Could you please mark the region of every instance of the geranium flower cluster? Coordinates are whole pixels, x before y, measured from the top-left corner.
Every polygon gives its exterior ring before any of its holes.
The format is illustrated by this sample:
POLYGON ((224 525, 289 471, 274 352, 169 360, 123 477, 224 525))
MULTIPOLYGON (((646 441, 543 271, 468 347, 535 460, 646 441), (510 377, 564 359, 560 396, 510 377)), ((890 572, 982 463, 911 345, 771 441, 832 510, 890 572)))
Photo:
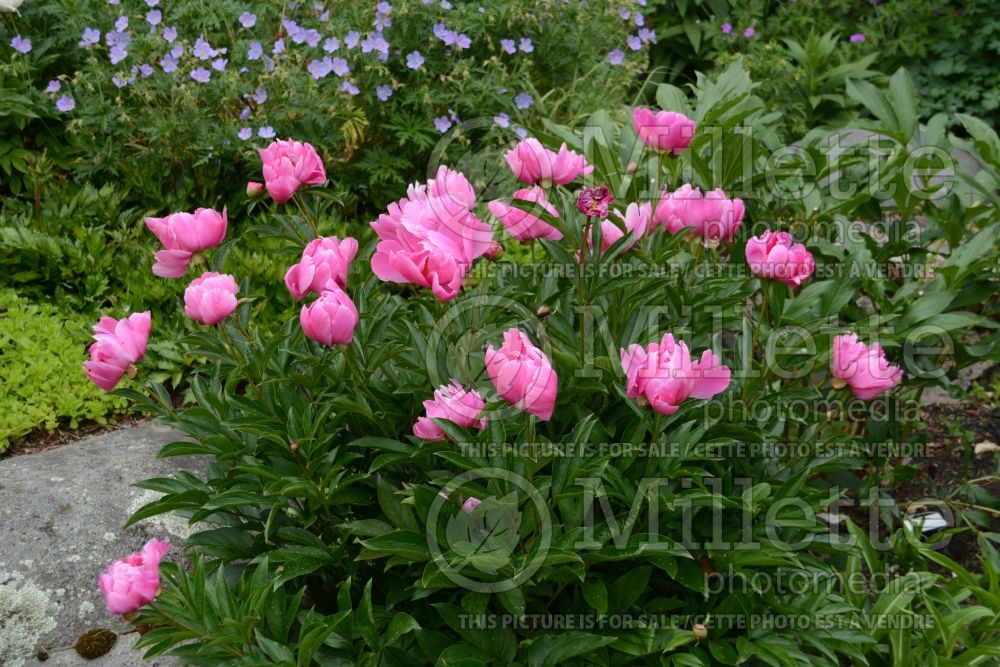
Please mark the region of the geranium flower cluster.
MULTIPOLYGON (((107 25, 87 25, 79 36, 78 46, 121 68, 109 76, 116 88, 124 88, 161 73, 176 83, 189 82, 205 87, 220 79, 218 75, 233 69, 249 78, 259 66, 270 73, 280 66, 300 68, 317 82, 335 75, 337 91, 353 97, 367 92, 384 103, 398 86, 383 65, 395 59, 398 66, 417 73, 428 70, 428 63, 465 56, 475 41, 449 18, 450 3, 439 3, 440 10, 422 27, 434 44, 417 50, 393 48, 393 5, 384 1, 376 4, 369 25, 332 28, 330 10, 317 3, 299 3, 282 12, 278 26, 268 25, 250 10, 231 16, 225 37, 202 34, 184 36, 173 21, 178 18, 169 5, 146 7, 132 13, 119 2, 107 25), (356 75, 371 59, 386 80, 370 82, 371 90, 363 90, 356 75), (228 48, 219 43, 231 43, 234 34, 248 41, 228 48), (290 58, 293 47, 303 58, 290 58)), ((621 65, 629 53, 658 41, 639 11, 622 10, 622 19, 637 30, 607 56, 610 65, 621 65)), ((501 57, 506 59, 544 57, 530 33, 504 36, 495 43, 490 42, 488 58, 501 57)), ((240 141, 275 136, 261 131, 270 127, 261 117, 256 127, 247 123, 260 115, 259 105, 238 116, 245 124, 233 131, 240 141)), ((535 101, 528 91, 520 91, 508 100, 504 115, 531 108, 535 101)), ((27 55, 33 50, 30 36, 18 34, 11 39, 10 46, 16 54, 27 55)), ((77 108, 71 91, 54 101, 57 110, 66 114, 77 108)), ((443 134, 456 122, 448 115, 435 118, 434 126, 443 134)), ((485 3, 479 13, 489 14, 493 9, 485 3)), ((593 11, 597 20, 604 9, 596 5, 593 11)), ((415 28, 411 23, 404 28, 409 34, 415 28)))

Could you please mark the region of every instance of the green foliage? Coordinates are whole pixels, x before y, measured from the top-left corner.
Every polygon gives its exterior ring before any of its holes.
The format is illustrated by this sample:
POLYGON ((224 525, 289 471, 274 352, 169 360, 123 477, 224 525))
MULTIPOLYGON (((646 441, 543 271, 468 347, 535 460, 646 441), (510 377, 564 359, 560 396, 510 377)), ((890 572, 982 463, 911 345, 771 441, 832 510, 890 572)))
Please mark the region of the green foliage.
POLYGON ((6 450, 12 442, 40 428, 51 430, 64 425, 74 428, 83 420, 106 423, 107 418, 126 407, 128 401, 102 393, 80 372, 83 358, 81 341, 87 337, 90 322, 84 318, 66 318, 52 307, 28 301, 9 289, 0 289, 0 453, 6 450))
MULTIPOLYGON (((475 277, 452 302, 438 303, 425 291, 378 281, 366 265, 375 245, 369 231, 353 228, 362 245, 347 289, 362 315, 351 345, 327 349, 305 338, 293 314, 264 300, 247 301, 217 328, 201 328, 182 342, 187 353, 206 360, 190 377, 194 406, 175 408, 161 383, 119 392, 192 438, 166 445, 160 456, 209 455, 214 460, 203 478, 186 472, 138 484, 163 494, 130 520, 175 511, 201 529, 186 542, 194 558, 191 572, 168 566, 162 594, 135 621, 156 626, 140 640, 148 656, 171 652, 190 664, 365 665, 453 664, 828 665, 986 664, 1000 652, 995 534, 971 524, 982 553, 983 574, 967 571, 907 532, 899 506, 863 504, 886 493, 898 458, 879 447, 911 442, 917 426, 913 407, 924 386, 942 384, 974 359, 998 358, 995 315, 980 304, 996 283, 986 270, 997 262, 995 205, 958 205, 963 189, 918 196, 945 167, 921 162, 920 146, 953 146, 939 122, 922 142, 915 125, 917 99, 906 73, 895 74, 886 90, 857 81, 846 90, 895 149, 887 161, 868 160, 882 145, 860 144, 858 156, 837 159, 824 152, 826 133, 814 132, 800 149, 817 167, 773 175, 782 118, 768 110, 741 62, 714 76, 702 76, 687 90, 663 84, 656 95, 662 106, 688 113, 700 126, 692 146, 676 159, 644 151, 622 110, 594 112, 582 131, 547 122, 543 140, 582 151, 622 208, 685 182, 755 195, 736 241, 706 250, 692 235, 657 232, 625 253, 625 238, 601 253, 587 251, 588 228, 568 187, 549 190, 564 240, 540 243, 543 260, 528 262, 524 255, 474 267, 475 277), (708 401, 686 400, 673 415, 661 415, 627 397, 618 348, 657 339, 670 330, 697 351, 713 347, 734 372, 728 392, 708 401), (516 325, 543 348, 560 376, 553 419, 540 423, 500 401, 484 372, 483 347, 516 325), (872 403, 856 402, 829 384, 830 338, 846 329, 880 341, 907 373, 902 386, 872 403), (763 228, 792 228, 817 256, 817 273, 797 292, 761 282, 744 270, 744 239, 763 228), (423 400, 451 377, 484 393, 488 426, 479 432, 436 419, 448 441, 426 441, 410 435, 423 400), (887 547, 846 519, 841 533, 826 524, 842 502, 857 501, 889 538, 887 547), (850 224, 875 206, 893 211, 884 232, 850 224), (898 257, 936 271, 898 276, 879 269, 898 257), (912 354, 950 334, 948 355, 912 354), (931 222, 914 232, 901 223, 919 212, 931 222), (912 180, 908 160, 928 169, 927 180, 912 180), (482 502, 469 512, 460 508, 471 496, 482 502), (810 581, 804 590, 776 582, 810 581), (859 189, 844 197, 842 179, 859 189)), ((273 213, 232 245, 265 232, 294 256, 311 234, 303 216, 273 213)), ((320 233, 344 233, 325 203, 305 195, 320 233)), ((994 157, 995 137, 976 127, 980 151, 994 157)), ((212 267, 232 268, 221 252, 212 267)), ((240 295, 257 295, 256 281, 240 295)))

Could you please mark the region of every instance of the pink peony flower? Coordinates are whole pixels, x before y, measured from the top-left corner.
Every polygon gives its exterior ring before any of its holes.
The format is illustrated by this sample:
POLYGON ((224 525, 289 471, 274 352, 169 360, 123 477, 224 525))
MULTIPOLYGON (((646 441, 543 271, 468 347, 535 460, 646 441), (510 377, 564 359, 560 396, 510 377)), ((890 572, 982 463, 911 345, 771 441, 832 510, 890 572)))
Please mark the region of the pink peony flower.
POLYGON ((197 322, 208 325, 214 325, 232 313, 237 308, 237 300, 238 286, 233 276, 214 272, 205 272, 199 277, 193 280, 186 289, 184 294, 185 314, 191 319, 197 322))
POLYGON ((263 166, 263 175, 267 191, 277 204, 282 204, 288 201, 302 185, 322 185, 326 180, 325 168, 313 145, 290 140, 277 140, 264 149, 258 150, 263 166))
POLYGON ((94 327, 94 342, 89 348, 90 360, 83 364, 84 373, 99 387, 107 391, 113 389, 132 365, 142 359, 146 351, 151 324, 151 316, 149 310, 118 320, 105 315, 94 327))
POLYGON ((435 418, 448 419, 460 427, 484 429, 486 425, 486 418, 481 416, 485 403, 480 394, 474 390, 466 391, 458 381, 453 379, 451 385, 443 385, 434 391, 434 398, 423 402, 427 415, 419 418, 412 428, 415 436, 428 440, 446 440, 446 433, 431 420, 435 418))
POLYGON ((577 209, 582 213, 588 217, 598 217, 602 219, 607 218, 609 204, 614 201, 614 197, 606 186, 601 186, 595 187, 585 186, 578 195, 577 204, 577 209))
POLYGON ((641 140, 649 147, 660 151, 677 155, 684 151, 693 141, 696 128, 696 123, 682 114, 669 111, 656 111, 643 107, 636 107, 633 112, 634 127, 641 140))
POLYGON ((228 221, 226 208, 221 214, 213 209, 199 208, 193 213, 180 212, 171 214, 163 218, 146 217, 145 223, 163 245, 164 249, 155 253, 156 262, 153 267, 153 273, 158 276, 168 278, 181 277, 186 273, 192 256, 196 253, 218 245, 224 239, 227 229, 228 221))
MULTIPOLYGON (((529 212, 499 200, 490 201, 488 206, 491 213, 498 218, 508 233, 524 243, 540 238, 556 241, 563 238, 563 234, 556 228, 529 212)), ((519 189, 514 194, 514 199, 538 204, 554 217, 560 217, 558 211, 548 201, 542 188, 537 186, 530 188, 519 189)))
POLYGON ((855 334, 836 335, 833 340, 831 371, 834 378, 833 384, 835 388, 849 387, 856 397, 863 400, 870 400, 899 383, 903 373, 899 366, 888 364, 883 348, 877 343, 867 346, 858 340, 855 334))
POLYGON ((813 257, 803 244, 795 244, 791 235, 786 232, 773 232, 767 229, 760 236, 752 237, 747 241, 745 255, 752 272, 759 277, 780 281, 794 288, 800 286, 813 273, 815 266, 813 257))
POLYGON ((627 397, 634 398, 644 396, 655 411, 668 415, 676 412, 683 401, 690 397, 701 399, 711 398, 728 388, 731 377, 730 368, 721 364, 721 359, 710 350, 705 350, 699 360, 692 360, 687 345, 682 341, 675 341, 671 334, 666 333, 659 344, 651 343, 645 347, 635 344, 620 350, 621 362, 627 378, 627 397))
POLYGON ((544 147, 538 140, 532 137, 522 141, 506 153, 506 159, 515 177, 522 182, 532 185, 540 184, 544 187, 549 187, 554 184, 563 185, 570 183, 581 174, 590 174, 593 170, 593 166, 588 164, 582 155, 568 149, 564 142, 558 151, 553 151, 544 147))
POLYGON ((520 409, 545 421, 551 419, 556 399, 558 378, 550 361, 541 350, 534 346, 526 335, 517 328, 512 328, 504 333, 504 341, 498 350, 488 345, 485 354, 485 363, 487 372, 502 399, 520 409))
POLYGON ((292 266, 285 274, 285 284, 294 298, 299 301, 309 292, 321 293, 332 285, 346 290, 349 266, 356 255, 358 248, 358 242, 349 236, 340 241, 336 236, 316 238, 305 247, 300 262, 292 266))
MULTIPOLYGON (((610 220, 601 221, 602 235, 602 253, 606 252, 613 244, 625 237, 627 233, 633 233, 633 239, 621 251, 626 252, 631 249, 646 232, 651 219, 651 203, 640 204, 630 203, 624 214, 617 210, 613 213, 621 220, 625 227, 626 232, 610 220)), ((592 247, 592 238, 587 240, 592 247)))
POLYGON ((108 611, 113 614, 127 614, 135 611, 140 607, 154 600, 160 589, 159 564, 169 549, 169 542, 151 538, 141 551, 112 563, 99 578, 99 586, 106 600, 108 611))
POLYGON ((706 241, 731 240, 742 221, 745 212, 742 200, 738 198, 728 199, 723 190, 718 189, 702 194, 699 188, 686 184, 672 193, 665 193, 656 207, 653 218, 653 227, 662 226, 672 233, 676 233, 685 228, 690 228, 693 233, 706 239, 706 241))
POLYGON ((321 293, 319 298, 311 304, 302 308, 300 312, 300 323, 304 333, 309 338, 324 345, 347 345, 351 343, 354 331, 359 321, 359 314, 353 302, 345 292, 336 286, 321 293))
POLYGON ((448 301, 456 296, 473 261, 489 251, 493 240, 491 228, 471 213, 476 200, 474 191, 465 176, 442 166, 426 185, 411 185, 406 197, 389 206, 388 211, 370 224, 381 240, 371 261, 372 270, 381 280, 402 283, 413 283, 430 289, 440 301, 448 301))

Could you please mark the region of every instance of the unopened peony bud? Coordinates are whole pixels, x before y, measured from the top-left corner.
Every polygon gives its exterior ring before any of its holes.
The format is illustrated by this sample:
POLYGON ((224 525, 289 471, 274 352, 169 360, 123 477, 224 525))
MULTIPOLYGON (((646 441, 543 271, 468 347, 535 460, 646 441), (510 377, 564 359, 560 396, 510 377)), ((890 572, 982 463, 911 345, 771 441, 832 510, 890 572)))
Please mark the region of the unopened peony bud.
POLYGON ((626 173, 631 174, 637 173, 638 165, 636 162, 629 162, 626 168, 626 173))
POLYGON ((478 498, 471 497, 465 501, 462 506, 462 511, 467 514, 472 512, 481 502, 478 498))
POLYGON ((265 187, 261 182, 249 181, 246 186, 246 194, 248 198, 254 200, 262 198, 265 193, 265 187))
POLYGON ((485 254, 485 257, 492 262, 496 261, 504 254, 504 248, 500 243, 494 240, 495 241, 491 241, 485 254))
POLYGON ((552 313, 552 309, 546 305, 540 305, 536 311, 536 315, 539 319, 543 319, 552 313))
POLYGON ((294 440, 290 442, 290 450, 293 454, 297 452, 299 447, 297 443, 294 440))
POLYGON ((692 632, 696 639, 701 640, 706 639, 708 635, 708 631, 705 625, 699 623, 693 625, 692 632))
POLYGON ((831 382, 833 388, 838 390, 843 388, 847 386, 847 382, 845 380, 838 378, 833 378, 831 382))

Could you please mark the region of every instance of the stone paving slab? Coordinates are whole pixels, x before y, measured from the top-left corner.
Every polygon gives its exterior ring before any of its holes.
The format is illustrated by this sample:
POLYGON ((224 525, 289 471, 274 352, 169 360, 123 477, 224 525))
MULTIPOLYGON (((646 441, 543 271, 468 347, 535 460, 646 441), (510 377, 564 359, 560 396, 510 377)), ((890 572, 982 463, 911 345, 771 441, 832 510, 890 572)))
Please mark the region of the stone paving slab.
POLYGON ((150 477, 169 475, 179 469, 200 471, 205 464, 197 457, 154 458, 163 444, 179 439, 178 432, 154 422, 145 422, 34 454, 16 456, 0 461, 0 665, 11 667, 40 664, 33 657, 42 647, 51 654, 45 665, 176 665, 176 661, 160 659, 143 664, 140 654, 129 650, 137 635, 122 635, 113 651, 101 659, 86 662, 70 648, 82 632, 99 627, 127 633, 128 624, 107 612, 96 579, 110 562, 140 549, 151 536, 171 540, 174 546, 167 559, 178 560, 183 539, 190 533, 185 520, 174 517, 155 517, 127 529, 121 528, 133 510, 156 498, 158 494, 130 486, 135 482, 150 477))

